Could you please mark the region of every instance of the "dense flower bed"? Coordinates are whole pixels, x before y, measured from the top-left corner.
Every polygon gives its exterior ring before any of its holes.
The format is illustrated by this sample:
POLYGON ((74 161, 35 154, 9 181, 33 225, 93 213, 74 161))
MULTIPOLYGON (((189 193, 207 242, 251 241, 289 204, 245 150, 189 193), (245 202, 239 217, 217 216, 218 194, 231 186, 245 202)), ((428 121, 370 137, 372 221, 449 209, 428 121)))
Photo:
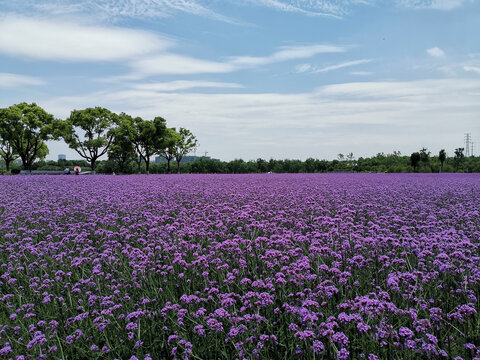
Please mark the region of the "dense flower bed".
POLYGON ((385 174, 293 175, 258 175, 126 176, 13 176, 0 178, 0 358, 25 359, 171 359, 270 359, 430 359, 480 359, 480 175, 389 175, 385 174))

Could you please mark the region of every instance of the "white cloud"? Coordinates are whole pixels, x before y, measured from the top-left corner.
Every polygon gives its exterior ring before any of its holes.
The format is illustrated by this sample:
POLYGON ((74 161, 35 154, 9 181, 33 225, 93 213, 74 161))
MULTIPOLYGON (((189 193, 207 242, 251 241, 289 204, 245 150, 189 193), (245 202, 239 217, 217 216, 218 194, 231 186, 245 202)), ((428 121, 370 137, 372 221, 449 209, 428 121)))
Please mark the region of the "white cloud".
POLYGON ((288 12, 300 13, 312 16, 321 16, 340 17, 336 14, 341 10, 336 8, 326 9, 320 12, 319 9, 309 10, 305 8, 298 6, 292 5, 289 1, 271 0, 254 0, 255 4, 258 6, 262 6, 271 8, 277 10, 281 11, 288 12))
POLYGON ((433 57, 441 57, 445 56, 445 52, 441 49, 437 47, 433 47, 426 50, 429 55, 433 57))
POLYGON ((159 83, 151 83, 137 84, 133 85, 133 88, 141 90, 153 91, 162 92, 170 92, 182 90, 186 90, 196 88, 242 88, 243 86, 239 84, 233 83, 218 82, 200 81, 195 81, 180 80, 176 81, 159 83))
POLYGON ((52 19, 36 19, 23 17, 7 16, 0 19, 0 53, 16 56, 45 60, 78 61, 104 61, 121 60, 148 54, 154 51, 165 50, 172 45, 172 41, 149 32, 123 28, 85 25, 56 21, 52 19))
POLYGON ((409 8, 422 9, 446 10, 452 10, 456 8, 460 7, 467 3, 471 2, 471 0, 397 0, 397 2, 400 6, 409 8))
POLYGON ((280 62, 298 59, 309 58, 321 53, 337 53, 346 51, 346 47, 330 45, 314 44, 316 45, 304 45, 284 47, 270 55, 262 57, 245 56, 233 57, 228 58, 223 62, 213 61, 194 58, 181 55, 165 53, 147 56, 131 61, 132 73, 120 78, 134 80, 153 75, 178 74, 183 75, 188 74, 211 73, 227 73, 249 68, 280 62))
POLYGON ((268 7, 269 8, 280 11, 305 14, 311 16, 326 16, 339 18, 350 12, 351 6, 360 5, 369 5, 375 2, 372 0, 244 0, 245 3, 249 3, 258 6, 268 7))
POLYGON ((40 2, 35 0, 18 0, 14 2, 0 0, 0 4, 4 4, 5 7, 15 11, 21 10, 36 14, 40 13, 58 16, 68 16, 87 15, 101 20, 114 21, 119 18, 162 18, 169 17, 180 12, 231 23, 236 23, 234 20, 217 13, 208 7, 201 4, 201 0, 104 0, 100 1, 96 0, 44 0, 40 2))
POLYGON ((315 70, 314 72, 318 73, 327 72, 339 69, 358 65, 368 63, 372 61, 372 59, 360 59, 362 60, 349 61, 329 66, 315 70))
POLYGON ((250 67, 297 59, 308 58, 321 53, 336 53, 346 51, 346 47, 320 44, 292 46, 283 47, 271 55, 263 57, 243 56, 229 58, 225 61, 215 61, 200 59, 173 53, 172 48, 179 43, 166 37, 150 32, 112 26, 97 26, 68 22, 16 16, 0 17, 0 52, 9 55, 19 58, 32 58, 41 60, 64 61, 128 61, 134 73, 124 76, 116 77, 123 79, 136 79, 152 75, 175 74, 226 73, 250 67))
POLYGON ((0 73, 0 88, 11 88, 25 86, 36 86, 43 85, 44 81, 34 77, 16 74, 8 73, 0 73))
POLYGON ((104 106, 118 112, 122 111, 148 119, 160 115, 167 119, 169 125, 187 127, 196 134, 205 150, 209 151, 212 156, 227 159, 242 157, 246 159, 259 157, 268 158, 300 157, 304 158, 311 156, 333 158, 340 151, 353 151, 357 156, 368 155, 381 151, 390 152, 398 148, 404 152, 413 151, 424 145, 431 149, 452 148, 456 146, 455 133, 461 143, 463 129, 471 127, 478 123, 480 80, 450 79, 402 82, 356 82, 323 86, 311 92, 292 94, 264 93, 223 93, 213 94, 191 93, 160 93, 152 89, 133 89, 114 92, 106 91, 78 97, 62 97, 39 103, 57 116, 67 116, 71 109, 92 106, 104 106), (345 150, 340 146, 348 146, 345 150))
POLYGON ((295 71, 298 73, 303 73, 308 72, 312 69, 312 65, 310 64, 300 64, 295 67, 295 71))
POLYGON ((133 72, 132 77, 137 78, 145 77, 151 75, 178 74, 184 75, 186 74, 209 73, 228 73, 237 69, 232 64, 212 61, 204 60, 173 54, 162 54, 160 55, 155 55, 139 59, 133 62, 132 63, 133 72))
POLYGON ((350 72, 351 75, 362 76, 366 76, 374 74, 372 73, 374 72, 360 71, 354 71, 350 72))
MULTIPOLYGON (((32 15, 45 14, 72 17, 80 15, 84 15, 105 21, 113 21, 123 18, 163 18, 172 16, 178 13, 185 13, 224 22, 235 24, 243 24, 238 21, 215 11, 211 0, 86 0, 79 1, 75 0, 45 0, 41 1, 33 0, 0 0, 0 3, 5 10, 27 12, 32 15)), ((309 16, 323 16, 339 18, 349 13, 352 7, 358 5, 369 5, 374 4, 376 0, 229 0, 233 5, 242 6, 247 5, 267 8, 278 11, 303 14, 309 16)))
POLYGON ((313 44, 315 45, 304 45, 283 47, 278 51, 269 56, 261 57, 243 56, 237 57, 233 57, 230 59, 230 63, 239 67, 255 65, 262 65, 285 61, 299 59, 309 58, 321 53, 339 53, 344 52, 348 49, 346 47, 333 45, 313 44))
POLYGON ((313 73, 322 73, 331 71, 343 68, 350 67, 362 64, 369 63, 373 61, 372 59, 361 59, 359 60, 358 60, 343 62, 333 65, 328 66, 321 68, 316 67, 309 64, 304 64, 300 65, 295 68, 298 73, 302 73, 306 72, 313 73))
POLYGON ((480 74, 480 66, 465 66, 462 68, 466 71, 470 72, 474 72, 480 74))

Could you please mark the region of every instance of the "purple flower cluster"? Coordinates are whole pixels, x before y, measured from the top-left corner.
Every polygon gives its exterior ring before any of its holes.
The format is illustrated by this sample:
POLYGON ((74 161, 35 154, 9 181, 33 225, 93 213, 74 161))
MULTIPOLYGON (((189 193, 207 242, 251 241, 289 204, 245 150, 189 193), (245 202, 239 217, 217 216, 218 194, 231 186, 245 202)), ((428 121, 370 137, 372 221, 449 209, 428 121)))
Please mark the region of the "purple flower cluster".
POLYGON ((407 359, 480 359, 480 176, 464 174, 393 174, 279 175, 261 174, 253 175, 111 176, 73 177, 12 176, 0 178, 0 358, 13 359, 78 358, 124 359, 275 358, 376 359, 398 358, 407 359))

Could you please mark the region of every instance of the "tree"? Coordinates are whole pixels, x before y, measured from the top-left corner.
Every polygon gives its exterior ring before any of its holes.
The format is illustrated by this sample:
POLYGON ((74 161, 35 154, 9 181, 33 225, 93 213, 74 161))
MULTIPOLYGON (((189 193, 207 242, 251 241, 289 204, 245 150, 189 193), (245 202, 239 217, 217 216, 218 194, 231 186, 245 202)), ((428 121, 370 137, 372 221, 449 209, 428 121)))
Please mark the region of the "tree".
POLYGON ((310 157, 305 160, 305 171, 308 173, 314 173, 316 169, 318 161, 319 160, 314 159, 310 157))
POLYGON ((350 167, 351 166, 355 165, 354 156, 353 152, 349 152, 351 153, 347 154, 346 159, 347 159, 347 163, 350 167))
POLYGON ((420 155, 420 161, 425 164, 427 164, 429 161, 430 157, 430 153, 426 148, 422 148, 419 153, 420 155))
POLYGON ((418 165, 421 159, 421 156, 419 152, 415 152, 411 154, 410 159, 411 164, 414 169, 414 172, 418 171, 417 170, 418 165))
POLYGON ((54 139, 53 135, 57 122, 52 115, 48 113, 42 108, 34 103, 28 105, 26 102, 14 105, 0 111, 0 135, 3 143, 7 142, 14 153, 18 154, 22 161, 23 170, 31 171, 34 161, 46 151, 48 154, 48 149, 44 141, 54 139))
POLYGON ((114 138, 112 143, 108 150, 108 157, 116 166, 115 170, 121 173, 128 173, 128 166, 132 161, 136 159, 135 148, 131 138, 133 130, 133 121, 132 117, 122 112, 119 116, 118 127, 114 131, 114 138))
POLYGON ((4 140, 0 138, 0 157, 4 158, 6 169, 7 172, 11 171, 10 170, 10 164, 18 158, 18 155, 9 142, 4 140))
POLYGON ((177 163, 177 173, 180 173, 180 163, 183 157, 184 156, 193 150, 198 146, 198 142, 195 136, 189 130, 184 128, 180 128, 178 132, 179 136, 173 147, 173 153, 177 163))
POLYGON ((96 161, 107 152, 113 141, 115 132, 114 128, 118 120, 118 116, 107 109, 99 107, 87 108, 83 110, 73 110, 69 118, 65 120, 61 131, 64 141, 83 158, 90 163, 92 173, 95 174, 96 161))
MULTIPOLYGON (((159 148, 158 154, 167 160, 167 171, 170 175, 171 172, 170 167, 170 162, 175 158, 176 154, 176 144, 180 143, 182 139, 180 134, 176 132, 174 128, 168 129, 167 130, 159 148)), ((179 170, 179 163, 178 168, 179 170)))
POLYGON ((456 148, 454 154, 455 152, 454 161, 455 167, 455 171, 459 171, 458 170, 464 157, 463 150, 464 152, 464 148, 456 148))
POLYGON ((439 152, 439 156, 438 157, 441 164, 441 170, 439 171, 443 171, 443 166, 446 159, 446 151, 443 149, 442 148, 439 152))
POLYGON ((163 147, 164 141, 163 141, 167 133, 166 120, 161 117, 155 117, 154 120, 144 120, 138 117, 133 120, 133 127, 131 137, 133 143, 136 151, 139 156, 138 169, 140 174, 140 163, 143 159, 144 163, 145 161, 147 174, 149 173, 150 160, 151 156, 158 153, 163 147))

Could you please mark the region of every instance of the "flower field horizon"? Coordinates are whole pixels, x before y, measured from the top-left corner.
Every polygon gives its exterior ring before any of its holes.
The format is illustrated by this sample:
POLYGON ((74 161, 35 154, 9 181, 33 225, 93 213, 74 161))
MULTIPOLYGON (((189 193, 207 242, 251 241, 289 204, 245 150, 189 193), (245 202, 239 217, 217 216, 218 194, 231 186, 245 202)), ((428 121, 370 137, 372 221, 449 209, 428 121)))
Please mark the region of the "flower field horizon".
POLYGON ((20 360, 35 359, 426 359, 480 359, 480 174, 257 174, 253 175, 9 176, 0 177, 0 358, 20 360))

